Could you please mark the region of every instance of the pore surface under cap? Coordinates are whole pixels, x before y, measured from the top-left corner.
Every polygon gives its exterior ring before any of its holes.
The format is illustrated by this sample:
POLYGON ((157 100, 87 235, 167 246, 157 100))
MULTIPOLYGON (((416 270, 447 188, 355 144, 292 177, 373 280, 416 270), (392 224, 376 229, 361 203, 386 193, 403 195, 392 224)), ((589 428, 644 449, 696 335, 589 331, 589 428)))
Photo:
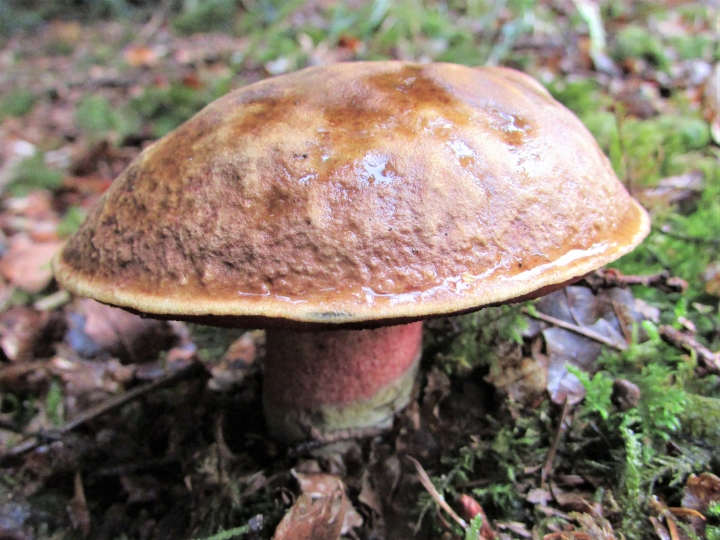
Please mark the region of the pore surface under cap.
POLYGON ((248 322, 277 318, 304 323, 337 324, 409 319, 461 311, 522 296, 578 277, 630 251, 648 233, 648 216, 619 183, 609 162, 580 121, 531 78, 510 69, 393 62, 368 62, 316 67, 256 83, 222 97, 142 153, 115 182, 54 262, 57 278, 73 292, 127 308, 172 318, 216 316, 248 322))

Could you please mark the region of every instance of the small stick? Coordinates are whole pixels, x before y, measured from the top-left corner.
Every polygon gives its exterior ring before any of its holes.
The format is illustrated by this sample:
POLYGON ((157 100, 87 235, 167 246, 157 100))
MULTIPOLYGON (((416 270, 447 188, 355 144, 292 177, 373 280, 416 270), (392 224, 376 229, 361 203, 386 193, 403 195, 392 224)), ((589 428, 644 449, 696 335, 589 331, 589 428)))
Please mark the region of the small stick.
POLYGON ((165 0, 153 14, 151 18, 143 27, 139 33, 136 42, 142 45, 148 42, 160 28, 167 18, 170 13, 173 4, 172 0, 165 0))
POLYGON ((627 346, 616 342, 611 339, 588 328, 578 326, 534 310, 523 308, 521 311, 531 317, 552 324, 556 326, 584 336, 604 344, 617 350, 622 351, 627 350, 627 346))
POLYGON ((206 370, 200 362, 194 362, 189 365, 175 372, 166 375, 148 384, 136 388, 108 400, 80 413, 74 418, 58 428, 45 432, 27 434, 28 438, 0 455, 0 463, 7 458, 19 456, 38 447, 47 439, 58 439, 63 435, 88 422, 106 413, 119 408, 132 401, 137 399, 146 394, 162 387, 196 375, 206 370))
POLYGON ((566 396, 563 406, 560 419, 555 431, 552 443, 550 447, 541 473, 542 485, 545 485, 547 479, 552 471, 555 458, 557 452, 557 448, 566 418, 570 407, 568 398, 566 396))
POLYGON ((407 456, 414 466, 422 484, 429 493, 435 502, 457 522, 463 529, 467 527, 467 523, 449 506, 445 499, 437 490, 421 464, 417 460, 410 456, 407 456))
POLYGON ((599 269, 587 275, 584 279, 593 289, 617 287, 624 287, 630 285, 639 285, 656 288, 666 293, 675 292, 684 292, 688 287, 688 283, 682 279, 677 277, 671 276, 669 272, 664 271, 657 274, 645 275, 624 275, 618 270, 611 268, 606 269, 599 269))
POLYGON ((682 332, 670 326, 664 325, 659 328, 660 336, 667 342, 675 347, 682 349, 687 349, 695 352, 702 365, 711 372, 715 374, 720 374, 720 352, 714 353, 706 347, 695 340, 692 336, 682 332))

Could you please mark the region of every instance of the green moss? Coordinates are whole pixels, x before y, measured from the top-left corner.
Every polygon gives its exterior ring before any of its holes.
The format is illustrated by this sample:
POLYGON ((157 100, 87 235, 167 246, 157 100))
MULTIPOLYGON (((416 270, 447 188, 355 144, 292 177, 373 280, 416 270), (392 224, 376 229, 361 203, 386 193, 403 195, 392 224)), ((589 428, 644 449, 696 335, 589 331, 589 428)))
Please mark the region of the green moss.
POLYGON ((21 117, 29 113, 34 107, 37 100, 36 96, 26 90, 14 90, 9 92, 0 99, 0 120, 6 117, 21 117))
POLYGON ((686 405, 678 415, 678 420, 682 428, 682 432, 687 436, 705 441, 711 446, 716 448, 720 448, 720 399, 691 394, 686 397, 686 405))
POLYGON ((702 58, 712 62, 714 48, 717 45, 709 35, 697 34, 685 36, 670 37, 668 41, 672 47, 676 50, 681 60, 690 60, 702 58))
POLYGON ((212 82, 208 87, 199 90, 185 85, 180 82, 174 82, 168 87, 159 88, 154 86, 148 87, 142 96, 131 101, 131 107, 143 120, 151 123, 154 136, 158 138, 168 133, 187 120, 210 102, 229 91, 231 82, 229 78, 220 78, 212 82))
POLYGON ((12 194, 16 196, 23 196, 35 189, 46 189, 51 190, 59 188, 62 183, 63 178, 63 174, 56 170, 48 168, 45 164, 43 154, 37 153, 33 156, 25 159, 19 163, 16 167, 9 187, 12 194))
POLYGON ((190 34, 202 32, 228 32, 233 28, 237 10, 236 0, 185 0, 182 13, 175 18, 172 23, 173 29, 182 34, 190 34))
POLYGON ((425 357, 434 357, 436 363, 447 373, 466 372, 479 365, 488 365, 496 355, 498 343, 505 341, 518 343, 522 341, 521 333, 528 325, 521 312, 522 305, 511 305, 486 308, 470 314, 426 322, 425 357))
POLYGON ((45 410, 48 418, 53 426, 58 427, 62 425, 64 420, 64 413, 63 394, 61 385, 55 379, 51 383, 45 399, 45 410))
POLYGON ((139 118, 133 111, 125 108, 120 110, 102 95, 89 95, 81 99, 77 106, 75 113, 75 118, 78 125, 92 139, 102 139, 113 135, 121 138, 140 131, 139 118))
POLYGON ((648 28, 631 24, 620 30, 617 35, 615 41, 615 46, 612 53, 616 60, 621 62, 626 60, 642 58, 646 60, 659 69, 665 70, 670 66, 669 62, 665 54, 662 42, 648 28))
POLYGON ((63 238, 67 238, 76 232, 85 218, 86 214, 82 209, 76 206, 71 206, 66 212, 61 222, 58 226, 57 231, 58 235, 63 238))
POLYGON ((602 97, 600 84, 589 78, 566 82, 560 79, 555 79, 552 83, 548 85, 548 89, 555 99, 559 101, 571 110, 576 114, 581 116, 595 112, 604 105, 609 104, 609 99, 602 97))
POLYGON ((205 361, 214 362, 218 361, 227 350, 233 342, 243 334, 245 330, 239 329, 229 329, 196 324, 190 324, 189 327, 192 339, 198 350, 198 354, 201 360, 205 361))

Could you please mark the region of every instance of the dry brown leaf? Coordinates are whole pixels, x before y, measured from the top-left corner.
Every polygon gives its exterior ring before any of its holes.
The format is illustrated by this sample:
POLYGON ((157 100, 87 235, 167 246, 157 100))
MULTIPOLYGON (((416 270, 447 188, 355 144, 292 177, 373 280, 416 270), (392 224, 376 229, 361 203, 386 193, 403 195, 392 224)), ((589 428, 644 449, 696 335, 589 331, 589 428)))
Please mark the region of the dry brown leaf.
POLYGON ((254 363, 257 352, 255 341, 254 332, 246 332, 231 344, 229 348, 218 363, 212 366, 210 370, 212 377, 208 382, 208 387, 213 390, 220 391, 227 391, 233 386, 242 383, 248 373, 250 366, 254 363))
POLYGON ((339 540, 348 503, 342 490, 338 490, 331 496, 326 496, 315 498, 306 493, 301 494, 291 508, 285 515, 276 529, 272 540, 339 540))
POLYGON ((11 241, 10 248, 0 261, 0 272, 11 283, 28 292, 37 293, 43 290, 51 282, 52 274, 50 263, 53 255, 64 243, 58 241, 39 243, 34 242, 24 235, 15 235, 11 241))
POLYGON ((369 471, 364 471, 361 481, 361 490, 357 500, 374 511, 377 515, 382 516, 383 514, 382 503, 380 498, 372 483, 371 477, 369 471))
POLYGON ((119 393, 125 382, 132 378, 133 368, 121 365, 115 358, 104 362, 92 361, 83 361, 79 359, 70 360, 61 356, 56 356, 47 364, 47 368, 52 374, 60 377, 64 385, 64 405, 67 418, 73 418, 77 415, 95 405, 106 400, 108 396, 119 393))
POLYGON ((334 499, 333 504, 333 515, 341 511, 340 505, 342 505, 341 533, 345 534, 352 528, 362 525, 362 518, 347 499, 345 495, 346 489, 344 482, 338 477, 333 475, 321 473, 303 473, 293 470, 292 472, 297 480, 302 492, 314 498, 318 498, 329 497, 334 499), (342 493, 342 497, 338 499, 338 492, 342 493))
POLYGON ((548 373, 547 366, 533 358, 523 357, 517 362, 504 362, 499 369, 493 370, 485 379, 499 390, 505 392, 515 402, 526 404, 531 404, 546 392, 548 380, 548 373))
POLYGON ((17 306, 0 313, 0 346, 8 359, 12 361, 28 360, 32 358, 39 332, 43 315, 39 312, 24 306, 17 306))
POLYGON ((127 64, 134 67, 144 66, 152 66, 157 64, 159 57, 157 51, 153 48, 141 45, 133 45, 126 48, 123 52, 123 58, 127 64))
POLYGON ((85 299, 77 302, 77 308, 70 316, 71 331, 68 335, 68 339, 73 347, 83 356, 93 356, 102 350, 118 357, 123 361, 138 362, 153 360, 161 350, 169 347, 173 339, 173 334, 166 322, 143 318, 121 309, 105 305, 90 299, 85 299))
POLYGON ((526 497, 527 501, 533 504, 538 504, 543 506, 547 506, 548 502, 553 500, 553 496, 547 489, 539 488, 535 488, 528 491, 526 497))
POLYGON ((720 297, 720 261, 714 261, 707 266, 702 276, 705 282, 705 292, 716 297, 720 297))
POLYGON ((479 515, 482 517, 479 540, 494 540, 497 535, 495 531, 492 528, 484 510, 480 504, 473 498, 466 494, 462 494, 459 501, 460 506, 459 511, 460 515, 469 522, 479 515))
POLYGON ((627 346, 624 334, 631 323, 642 321, 642 316, 635 307, 635 301, 630 291, 617 288, 607 289, 596 295, 586 287, 572 286, 541 298, 536 305, 538 312, 547 318, 551 317, 554 325, 542 332, 545 342, 548 360, 547 379, 547 389, 553 401, 557 403, 564 403, 566 398, 571 405, 579 402, 585 397, 585 389, 576 377, 568 372, 567 365, 570 364, 590 373, 595 371, 595 362, 606 345, 621 349, 627 346), (562 323, 564 327, 557 327, 562 323))
POLYGON ((651 210, 662 210, 675 205, 679 206, 681 211, 690 208, 695 205, 702 192, 704 183, 704 174, 700 170, 695 170, 683 175, 664 178, 658 181, 657 186, 640 190, 637 194, 638 198, 642 204, 651 210))
POLYGON ((78 470, 75 475, 75 480, 74 484, 75 490, 74 497, 70 501, 67 507, 67 510, 74 528, 80 532, 83 537, 87 537, 90 531, 90 516, 84 492, 81 473, 78 470))
POLYGON ((704 514, 711 504, 720 502, 720 478, 712 473, 706 472, 699 475, 691 474, 686 481, 682 503, 682 507, 697 511, 704 514))
POLYGON ((46 389, 49 382, 48 365, 47 361, 32 361, 11 364, 0 368, 0 390, 22 395, 29 393, 36 394, 40 394, 46 389))

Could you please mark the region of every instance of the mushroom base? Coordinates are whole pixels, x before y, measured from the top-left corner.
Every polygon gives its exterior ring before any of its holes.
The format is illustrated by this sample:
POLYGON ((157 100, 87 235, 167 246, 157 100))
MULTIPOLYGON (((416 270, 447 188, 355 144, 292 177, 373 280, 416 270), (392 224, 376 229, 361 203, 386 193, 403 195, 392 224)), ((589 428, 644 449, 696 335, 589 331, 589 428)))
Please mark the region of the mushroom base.
POLYGON ((346 330, 311 333, 301 333, 267 330, 267 348, 263 402, 266 420, 271 434, 284 442, 291 443, 343 430, 390 427, 395 413, 402 409, 409 402, 421 355, 422 333, 422 322, 406 325, 367 330, 346 330))

